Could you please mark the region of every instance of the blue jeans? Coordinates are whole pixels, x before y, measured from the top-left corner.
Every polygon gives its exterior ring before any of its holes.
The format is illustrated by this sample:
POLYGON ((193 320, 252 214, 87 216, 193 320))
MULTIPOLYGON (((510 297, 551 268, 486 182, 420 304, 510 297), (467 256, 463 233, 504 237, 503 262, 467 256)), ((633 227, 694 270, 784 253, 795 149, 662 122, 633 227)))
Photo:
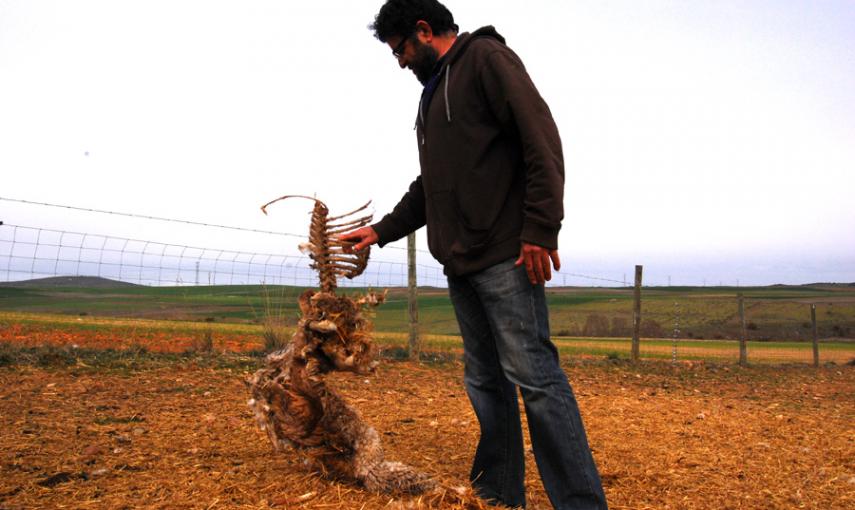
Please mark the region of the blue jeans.
POLYGON ((544 287, 531 285, 523 266, 515 267, 512 259, 476 273, 448 279, 450 294, 464 342, 465 384, 467 392, 480 424, 481 434, 470 475, 473 486, 481 497, 512 507, 525 507, 523 440, 516 388, 522 393, 536 463, 546 491, 555 509, 608 509, 600 478, 589 447, 577 403, 565 374, 560 367, 557 350, 550 338, 544 287))

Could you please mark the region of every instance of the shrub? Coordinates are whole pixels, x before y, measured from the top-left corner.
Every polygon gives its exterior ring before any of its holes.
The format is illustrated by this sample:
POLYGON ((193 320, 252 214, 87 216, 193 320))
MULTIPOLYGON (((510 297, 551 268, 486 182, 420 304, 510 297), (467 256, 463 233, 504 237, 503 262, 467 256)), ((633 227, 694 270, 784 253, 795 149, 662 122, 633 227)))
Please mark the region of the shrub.
POLYGON ((4 342, 0 342, 0 367, 14 364, 17 358, 14 350, 9 344, 4 342))
MULTIPOLYGON (((138 343, 134 343, 126 350, 127 354, 132 357, 137 357, 147 355, 148 351, 147 347, 138 343)), ((109 348, 108 352, 112 352, 113 350, 109 348)))
POLYGON ((211 328, 206 328, 200 337, 194 339, 190 347, 189 352, 207 354, 213 352, 213 332, 211 328))
POLYGON ((586 318, 585 324, 583 328, 583 336, 604 336, 608 335, 609 329, 609 322, 607 318, 600 314, 589 314, 586 318))
POLYGON ((834 336, 843 337, 847 337, 849 333, 849 329, 850 328, 841 326, 841 325, 836 324, 832 326, 832 332, 834 336))
POLYGON ((640 336, 651 338, 661 338, 665 337, 665 332, 661 325, 657 321, 650 319, 644 319, 643 317, 640 327, 640 336))
POLYGON ((620 337, 623 336, 627 336, 631 334, 631 328, 627 319, 623 317, 613 317, 611 323, 611 335, 620 337))
POLYGON ((35 365, 42 367, 51 367, 66 366, 76 364, 77 359, 68 349, 51 346, 45 346, 35 351, 35 365))
POLYGON ((269 319, 265 320, 263 332, 264 348, 264 352, 270 352, 280 350, 286 347, 289 341, 287 333, 280 322, 269 319))

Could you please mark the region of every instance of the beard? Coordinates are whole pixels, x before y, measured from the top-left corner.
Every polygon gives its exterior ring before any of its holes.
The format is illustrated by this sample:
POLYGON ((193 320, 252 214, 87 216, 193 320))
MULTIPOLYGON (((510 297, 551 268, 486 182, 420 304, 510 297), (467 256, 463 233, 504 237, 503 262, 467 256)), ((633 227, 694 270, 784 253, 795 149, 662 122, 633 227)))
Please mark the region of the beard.
POLYGON ((417 41, 415 50, 415 54, 409 66, 409 67, 423 86, 427 84, 433 74, 433 71, 439 59, 439 54, 437 50, 431 46, 417 41))

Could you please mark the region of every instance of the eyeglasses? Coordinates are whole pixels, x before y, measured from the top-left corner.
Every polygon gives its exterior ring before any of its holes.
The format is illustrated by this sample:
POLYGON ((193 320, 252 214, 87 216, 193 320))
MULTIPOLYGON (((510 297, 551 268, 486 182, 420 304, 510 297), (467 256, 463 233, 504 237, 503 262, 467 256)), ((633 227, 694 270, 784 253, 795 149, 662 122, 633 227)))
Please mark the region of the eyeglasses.
POLYGON ((393 56, 397 59, 400 59, 403 54, 405 50, 405 45, 408 40, 412 36, 413 32, 402 38, 392 51, 393 56))

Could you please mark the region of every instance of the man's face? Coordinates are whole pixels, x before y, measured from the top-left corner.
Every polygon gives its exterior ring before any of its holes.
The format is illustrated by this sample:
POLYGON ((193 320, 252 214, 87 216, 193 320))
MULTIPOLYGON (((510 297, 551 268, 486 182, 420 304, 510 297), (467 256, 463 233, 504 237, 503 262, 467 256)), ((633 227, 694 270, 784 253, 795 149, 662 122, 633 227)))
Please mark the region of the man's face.
MULTIPOLYGON (((416 75, 414 76, 425 86, 431 77, 434 68, 439 59, 439 53, 432 45, 421 42, 417 37, 403 42, 403 46, 397 59, 401 68, 408 68, 416 75)), ((398 45, 402 43, 402 38, 395 38, 388 41, 389 46, 394 50, 398 45)))

